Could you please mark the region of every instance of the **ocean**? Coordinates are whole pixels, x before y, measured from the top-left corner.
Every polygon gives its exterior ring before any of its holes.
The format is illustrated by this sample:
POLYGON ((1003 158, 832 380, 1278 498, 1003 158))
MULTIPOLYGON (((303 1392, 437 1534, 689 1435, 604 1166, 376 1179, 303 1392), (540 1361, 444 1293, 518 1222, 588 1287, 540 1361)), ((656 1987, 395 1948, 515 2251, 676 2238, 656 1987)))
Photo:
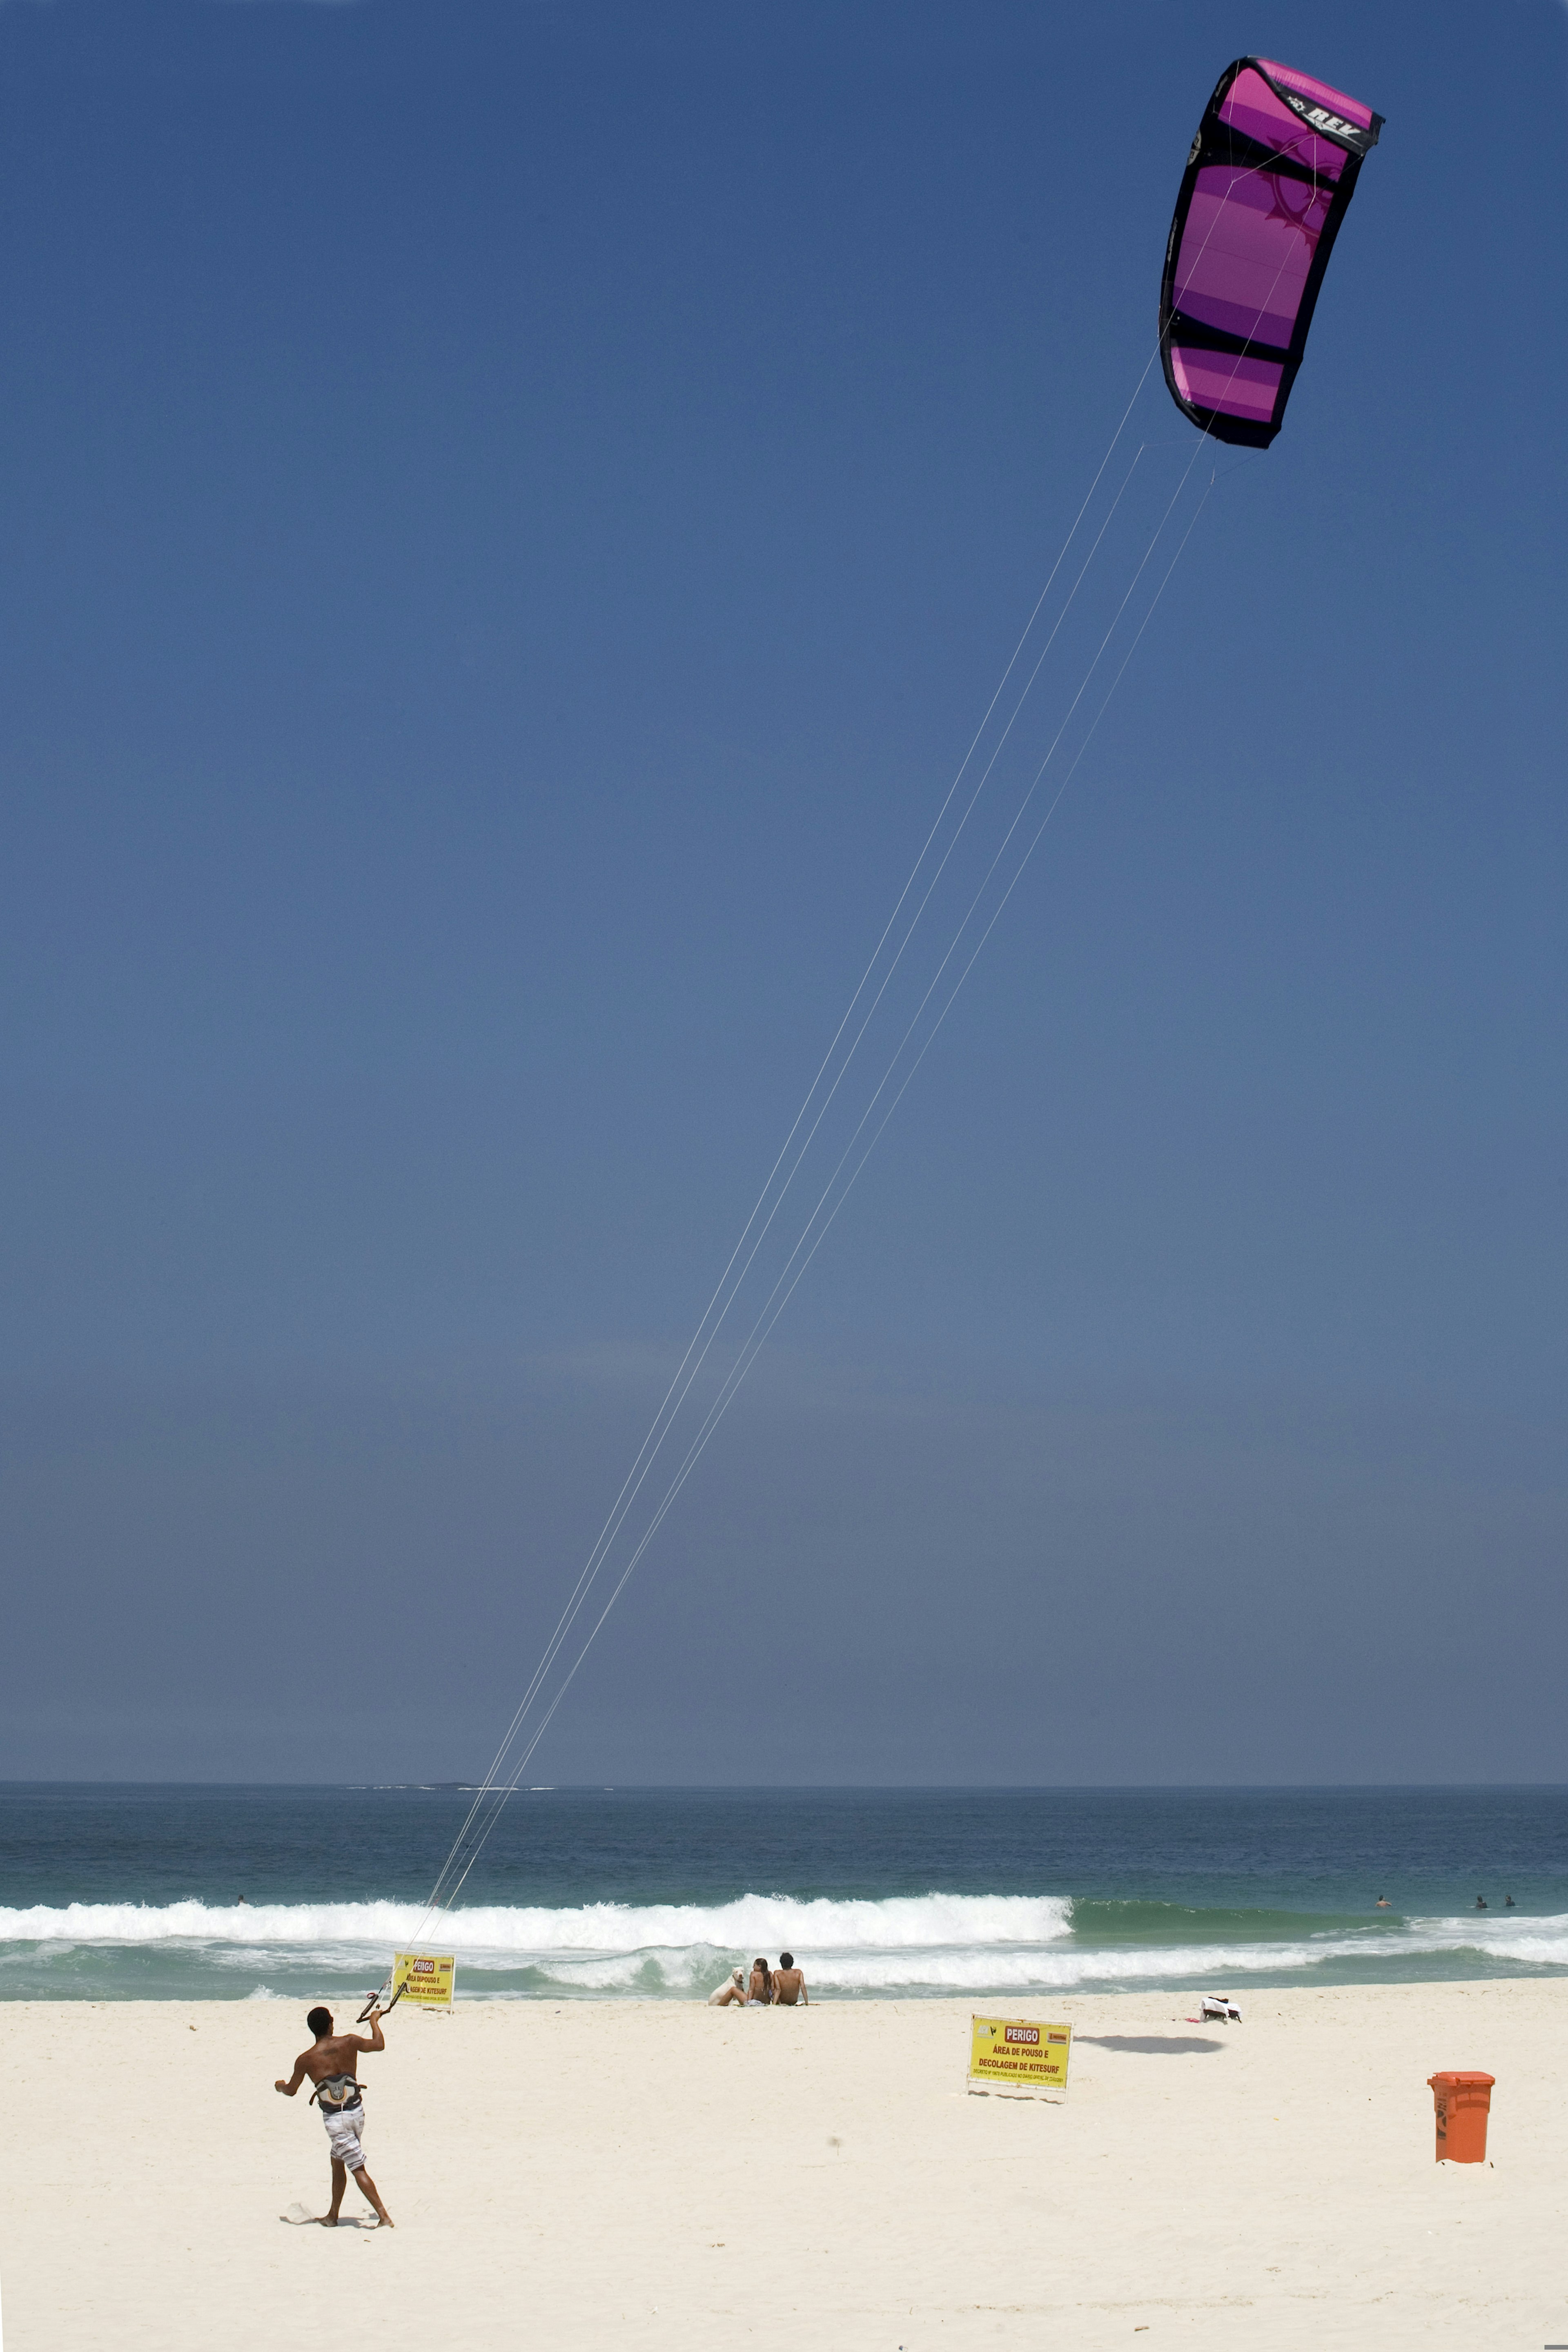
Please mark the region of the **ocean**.
MULTIPOLYGON (((732 1965, 792 1948, 819 1998, 1029 1995, 1135 1988, 1215 1989, 1553 1974, 1568 1969, 1568 1788, 826 1790, 535 1789, 518 1792, 431 1948, 456 1952, 459 1999, 679 1998, 705 1994, 732 1965)), ((451 1787, 258 1788, 0 1783, 0 1999, 352 1999, 373 1990, 409 1936, 470 1798, 451 1787)))

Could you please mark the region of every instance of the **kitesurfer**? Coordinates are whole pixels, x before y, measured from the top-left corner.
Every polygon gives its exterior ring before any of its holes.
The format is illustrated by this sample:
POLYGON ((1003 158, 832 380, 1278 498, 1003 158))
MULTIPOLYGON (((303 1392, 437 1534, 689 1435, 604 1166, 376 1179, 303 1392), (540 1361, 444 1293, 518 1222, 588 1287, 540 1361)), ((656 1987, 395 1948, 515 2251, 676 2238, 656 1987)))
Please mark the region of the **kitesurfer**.
POLYGON ((275 2082, 278 2093, 292 2097, 308 2076, 315 2085, 311 2104, 319 2105, 331 2150, 331 2199, 328 2213, 313 2218, 324 2226, 337 2227, 348 2175, 352 2171, 360 2189, 375 2211, 381 2226, 394 2226, 365 2165, 363 2148, 364 2120, 362 2089, 357 2080, 357 2057, 384 2050, 379 2010, 371 2009, 369 2036, 354 2033, 334 2034, 332 2014, 322 2005, 309 2011, 306 2023, 315 2038, 312 2046, 297 2058, 290 2079, 275 2082))

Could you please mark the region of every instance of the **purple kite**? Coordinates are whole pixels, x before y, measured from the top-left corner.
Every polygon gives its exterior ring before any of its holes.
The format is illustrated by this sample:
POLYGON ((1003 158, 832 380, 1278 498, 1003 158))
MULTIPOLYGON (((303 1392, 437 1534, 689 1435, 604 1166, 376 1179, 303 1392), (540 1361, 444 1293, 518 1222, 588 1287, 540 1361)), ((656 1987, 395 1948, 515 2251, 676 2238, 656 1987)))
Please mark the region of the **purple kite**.
POLYGON ((1244 57, 1226 68, 1208 103, 1189 155, 1169 236, 1161 293, 1160 343, 1165 377, 1174 401, 1194 423, 1224 442, 1266 448, 1277 435, 1300 366, 1322 278, 1363 159, 1377 142, 1383 120, 1363 104, 1294 69, 1263 59, 1244 57))

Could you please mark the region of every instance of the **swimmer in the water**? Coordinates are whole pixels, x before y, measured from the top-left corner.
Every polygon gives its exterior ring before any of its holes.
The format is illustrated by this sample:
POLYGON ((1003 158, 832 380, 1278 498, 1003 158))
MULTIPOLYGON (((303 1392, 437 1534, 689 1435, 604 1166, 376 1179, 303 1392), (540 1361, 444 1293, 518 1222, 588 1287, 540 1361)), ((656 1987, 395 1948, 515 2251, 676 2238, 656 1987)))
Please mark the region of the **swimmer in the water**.
POLYGON ((1380 1895, 1377 1899, 1375 1907, 1383 1908, 1390 1907, 1389 1899, 1385 1896, 1380 1895))

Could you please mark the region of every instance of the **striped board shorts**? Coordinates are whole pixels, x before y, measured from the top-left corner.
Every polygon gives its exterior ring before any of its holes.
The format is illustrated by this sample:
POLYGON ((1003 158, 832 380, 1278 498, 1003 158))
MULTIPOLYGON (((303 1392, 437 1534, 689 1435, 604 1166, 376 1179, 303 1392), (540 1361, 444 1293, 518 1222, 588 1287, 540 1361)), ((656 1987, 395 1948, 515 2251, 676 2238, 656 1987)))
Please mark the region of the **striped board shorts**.
POLYGON ((364 2110, 362 2103, 342 2109, 321 2109, 334 2161, 342 2161, 351 2172, 363 2168, 365 2160, 362 2146, 362 2138, 364 2127, 364 2110))

